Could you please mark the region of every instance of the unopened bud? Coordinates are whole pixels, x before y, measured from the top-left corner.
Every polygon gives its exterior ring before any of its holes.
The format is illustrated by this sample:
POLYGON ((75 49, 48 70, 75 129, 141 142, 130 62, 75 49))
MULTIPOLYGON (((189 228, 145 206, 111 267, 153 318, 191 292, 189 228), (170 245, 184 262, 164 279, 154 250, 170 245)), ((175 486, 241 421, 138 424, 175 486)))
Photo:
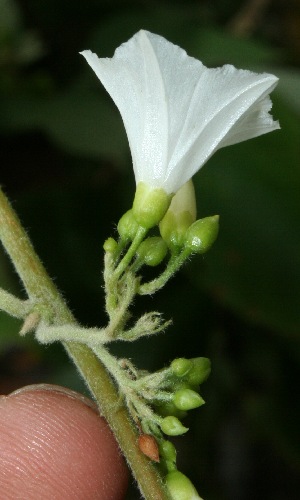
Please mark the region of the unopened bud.
POLYGON ((192 367, 189 373, 188 374, 187 379, 188 383, 192 386, 196 386, 202 384, 208 377, 211 371, 211 363, 209 359, 204 357, 197 357, 199 358, 194 358, 190 361, 192 361, 192 367))
POLYGON ((168 473, 165 479, 166 485, 172 499, 173 500, 201 500, 201 498, 198 494, 194 486, 187 476, 186 476, 177 470, 168 473))
POLYGON ((197 253, 202 254, 208 251, 215 241, 217 237, 219 228, 219 215, 208 217, 198 220, 191 225, 187 231, 185 237, 185 248, 191 252, 189 253, 197 253))
POLYGON ((174 416, 180 419, 184 418, 186 416, 186 412, 179 410, 175 405, 173 401, 168 401, 158 405, 157 409, 158 413, 162 416, 174 416))
POLYGON ((173 401, 175 405, 178 409, 187 411, 199 407, 205 403, 203 399, 197 392, 192 390, 193 389, 188 389, 184 388, 186 389, 181 389, 177 391, 174 395, 173 401))
POLYGON ((176 436, 181 435, 187 432, 188 428, 184 427, 179 420, 179 419, 173 416, 166 416, 162 421, 160 425, 162 431, 167 435, 172 436, 176 436))
POLYGON ((172 373, 178 377, 184 377, 189 372, 193 365, 192 361, 188 359, 184 358, 178 358, 174 360, 173 360, 170 366, 172 373))
POLYGON ((139 226, 134 216, 132 208, 123 215, 119 221, 117 228, 120 236, 123 241, 128 242, 133 240, 138 230, 139 226))
POLYGON ((161 237, 149 237, 141 243, 137 251, 137 255, 139 259, 143 261, 146 265, 151 266, 156 266, 160 264, 165 257, 167 253, 168 249, 166 244, 161 237))
POLYGON ((103 248, 105 252, 110 253, 114 253, 116 250, 118 245, 116 241, 111 237, 104 242, 103 248))
POLYGON ((196 202, 194 189, 192 181, 190 180, 181 187, 172 199, 169 209, 159 225, 160 232, 162 237, 169 247, 174 250, 182 248, 184 244, 186 231, 193 223, 196 219, 196 202))

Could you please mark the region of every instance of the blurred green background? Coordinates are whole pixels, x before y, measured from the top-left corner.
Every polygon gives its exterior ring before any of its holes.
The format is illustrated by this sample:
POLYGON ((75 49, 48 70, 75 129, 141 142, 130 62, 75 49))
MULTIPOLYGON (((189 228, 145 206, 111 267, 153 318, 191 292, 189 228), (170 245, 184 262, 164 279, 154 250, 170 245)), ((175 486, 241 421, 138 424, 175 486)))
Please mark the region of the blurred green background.
MULTIPOLYGON (((136 313, 157 309, 174 319, 174 325, 162 336, 128 345, 114 346, 114 352, 131 358, 142 368, 157 369, 178 356, 206 356, 211 358, 213 370, 202 391, 207 404, 188 419, 189 434, 177 440, 180 470, 189 474, 206 500, 297 500, 300 492, 299 375, 300 353, 300 195, 299 135, 300 97, 300 0, 230 0, 126 1, 0 0, 0 182, 16 208, 50 274, 63 292, 79 321, 91 326, 104 324, 102 277, 102 242, 114 234, 117 221, 130 206, 134 192, 134 181, 126 135, 117 110, 78 51, 89 48, 103 57, 112 56, 114 49, 141 28, 161 34, 210 66, 232 63, 240 68, 272 72, 280 77, 279 86, 272 96, 274 117, 280 120, 282 130, 218 152, 195 178, 199 217, 220 213, 220 235, 213 249, 203 258, 195 258, 156 298, 136 301, 136 313)), ((59 345, 40 348, 32 338, 18 338, 19 322, 0 314, 0 393, 7 393, 21 385, 39 382, 57 383, 84 391, 83 385, 59 345)), ((0 250, 0 286, 23 297, 23 292, 7 258, 0 250)), ((139 496, 132 486, 127 497, 136 500, 139 496)))

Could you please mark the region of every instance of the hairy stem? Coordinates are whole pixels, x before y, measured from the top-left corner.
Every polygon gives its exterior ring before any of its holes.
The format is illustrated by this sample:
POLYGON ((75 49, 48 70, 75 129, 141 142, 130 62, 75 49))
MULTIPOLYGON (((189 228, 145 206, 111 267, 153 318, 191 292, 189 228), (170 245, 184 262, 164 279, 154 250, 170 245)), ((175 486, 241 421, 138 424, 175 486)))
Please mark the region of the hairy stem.
POLYGON ((24 318, 28 314, 30 309, 30 305, 28 301, 24 301, 20 299, 0 288, 0 309, 4 311, 11 316, 18 318, 24 318))
MULTIPOLYGON (((105 417, 114 433, 122 451, 128 462, 139 485, 141 492, 147 500, 167 500, 169 496, 164 486, 160 475, 147 457, 140 452, 137 446, 137 434, 132 424, 127 411, 121 400, 113 382, 102 363, 98 359, 90 348, 82 344, 73 342, 65 342, 64 346, 67 352, 74 362, 98 403, 101 414, 105 417)), ((40 305, 39 309, 52 317, 52 322, 57 325, 63 325, 67 323, 77 324, 74 318, 56 287, 46 272, 17 216, 2 191, 0 189, 0 238, 20 277, 31 301, 40 305)))
POLYGON ((130 263, 136 252, 139 246, 145 237, 147 233, 147 229, 144 228, 140 226, 137 231, 136 235, 129 248, 127 252, 122 259, 118 265, 115 271, 115 276, 116 278, 120 277, 130 263))
POLYGON ((166 268, 162 274, 156 278, 149 282, 143 284, 139 286, 138 293, 141 295, 149 295, 154 293, 163 287, 167 282, 175 273, 178 270, 188 257, 190 253, 183 250, 180 254, 172 256, 166 268))

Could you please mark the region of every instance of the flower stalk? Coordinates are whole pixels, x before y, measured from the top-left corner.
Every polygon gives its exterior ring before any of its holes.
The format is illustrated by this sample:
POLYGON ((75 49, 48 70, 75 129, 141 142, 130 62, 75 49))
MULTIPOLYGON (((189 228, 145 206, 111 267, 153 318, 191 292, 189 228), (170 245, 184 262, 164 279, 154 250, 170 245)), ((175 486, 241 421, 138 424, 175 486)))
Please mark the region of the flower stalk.
POLYGON ((0 309, 5 312, 11 316, 22 319, 26 317, 29 312, 30 306, 28 302, 19 299, 1 288, 0 289, 0 309))
MULTIPOLYGON (((122 403, 115 386, 107 371, 99 359, 89 347, 80 343, 70 342, 63 342, 64 347, 80 372, 98 404, 100 413, 106 418, 133 473, 145 498, 152 500, 167 500, 169 496, 161 477, 154 465, 137 447, 138 435, 128 414, 126 407, 122 403)), ((57 325, 72 324, 76 325, 76 321, 56 287, 43 266, 17 216, 1 189, 0 192, 0 238, 7 253, 11 259, 18 274, 23 283, 29 297, 29 302, 32 309, 39 310, 47 319, 51 316, 53 324, 57 325)), ((19 299, 11 301, 14 306, 6 306, 8 294, 1 292, 0 297, 0 303, 3 309, 10 313, 20 304, 19 299)), ((25 307, 24 314, 29 310, 25 307)))

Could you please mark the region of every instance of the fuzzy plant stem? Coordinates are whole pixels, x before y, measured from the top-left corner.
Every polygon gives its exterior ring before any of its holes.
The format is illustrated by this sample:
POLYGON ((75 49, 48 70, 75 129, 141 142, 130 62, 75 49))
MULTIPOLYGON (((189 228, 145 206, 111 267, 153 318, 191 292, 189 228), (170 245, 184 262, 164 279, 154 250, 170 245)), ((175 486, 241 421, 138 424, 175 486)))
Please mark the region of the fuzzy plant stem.
POLYGON ((13 295, 0 288, 0 309, 5 312, 11 316, 22 319, 29 313, 30 309, 30 305, 28 301, 24 301, 19 299, 13 295))
MULTIPOLYGON (((132 424, 126 408, 123 403, 110 376, 105 368, 89 347, 82 344, 73 342, 65 342, 64 347, 78 369, 97 402, 101 413, 105 418, 112 430, 127 461, 131 468, 145 499, 150 500, 167 500, 169 497, 160 475, 148 458, 139 451, 137 444, 138 435, 132 424)), ((61 325, 68 323, 76 324, 76 321, 56 287, 45 270, 17 216, 0 188, 0 238, 7 253, 10 257, 19 276, 23 283, 32 305, 36 304, 42 317, 44 312, 46 318, 52 317, 52 324, 61 325)))

